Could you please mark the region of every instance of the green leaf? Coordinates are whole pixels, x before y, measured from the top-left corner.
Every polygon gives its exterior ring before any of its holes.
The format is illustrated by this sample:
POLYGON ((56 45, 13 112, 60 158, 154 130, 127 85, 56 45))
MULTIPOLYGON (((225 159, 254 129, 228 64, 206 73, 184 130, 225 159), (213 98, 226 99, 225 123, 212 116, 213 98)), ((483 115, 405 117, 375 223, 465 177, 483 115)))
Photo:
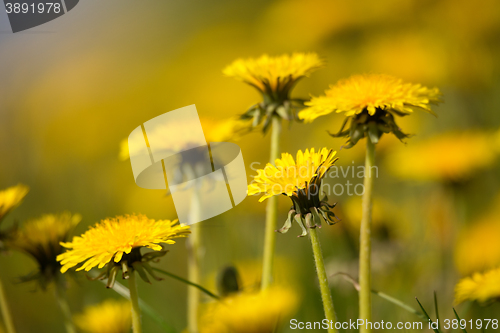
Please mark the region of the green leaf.
POLYGON ((370 140, 373 144, 377 144, 379 140, 380 136, 380 135, 377 124, 374 122, 370 122, 368 125, 368 131, 367 129, 368 136, 370 140))
POLYGON ((276 113, 282 118, 286 120, 291 120, 290 116, 286 109, 283 105, 280 105, 280 106, 276 108, 276 113))

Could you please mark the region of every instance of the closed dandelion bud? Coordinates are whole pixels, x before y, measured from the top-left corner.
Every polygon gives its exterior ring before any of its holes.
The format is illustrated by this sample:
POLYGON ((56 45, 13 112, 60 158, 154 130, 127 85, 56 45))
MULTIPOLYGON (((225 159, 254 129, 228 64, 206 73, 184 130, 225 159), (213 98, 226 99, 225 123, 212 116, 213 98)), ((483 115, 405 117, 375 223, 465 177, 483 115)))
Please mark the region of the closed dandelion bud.
POLYGON ((455 303, 460 303, 468 300, 471 301, 476 301, 480 303, 486 303, 500 300, 500 268, 495 268, 497 269, 490 270, 483 273, 476 272, 472 276, 461 279, 457 284, 455 288, 455 303))

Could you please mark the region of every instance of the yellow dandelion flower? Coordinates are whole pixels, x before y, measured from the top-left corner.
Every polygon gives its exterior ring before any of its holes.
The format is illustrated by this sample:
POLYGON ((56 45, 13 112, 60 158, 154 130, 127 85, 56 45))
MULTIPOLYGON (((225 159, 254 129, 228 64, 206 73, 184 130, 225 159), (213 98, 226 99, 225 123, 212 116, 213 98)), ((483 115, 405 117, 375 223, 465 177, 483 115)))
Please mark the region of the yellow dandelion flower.
POLYGON ((414 108, 422 109, 428 112, 433 113, 429 104, 439 102, 440 93, 437 88, 430 89, 418 84, 404 83, 402 80, 389 75, 379 74, 366 74, 364 75, 354 75, 347 79, 340 81, 325 91, 325 96, 317 97, 305 103, 310 107, 300 112, 299 116, 306 121, 311 121, 320 116, 335 112, 340 113, 344 112, 347 117, 353 116, 361 113, 367 109, 369 115, 374 116, 377 109, 406 114, 412 113, 414 108))
POLYGON ((394 174, 402 178, 411 179, 419 181, 450 181, 452 182, 461 181, 468 178, 478 171, 492 165, 495 161, 498 155, 498 151, 491 149, 491 143, 492 135, 488 133, 472 132, 467 132, 463 133, 446 133, 399 149, 388 155, 387 162, 389 167, 394 174))
POLYGON ((460 303, 468 300, 471 301, 477 301, 483 303, 491 300, 500 298, 500 267, 483 273, 475 273, 471 276, 460 280, 455 287, 455 302, 460 303))
POLYGON ((362 75, 354 75, 333 85, 326 91, 324 96, 316 97, 305 103, 309 107, 299 112, 299 117, 308 123, 321 116, 335 112, 342 113, 347 117, 339 133, 333 136, 349 137, 349 147, 355 144, 367 134, 373 143, 377 143, 382 134, 392 132, 400 139, 407 137, 398 127, 395 122, 394 116, 403 116, 411 114, 414 109, 420 109, 433 114, 430 104, 440 102, 440 91, 436 88, 430 89, 419 84, 405 83, 402 80, 389 75, 379 74, 366 74, 362 75), (351 120, 350 128, 344 131, 344 128, 348 120, 351 120))
POLYGON ((19 184, 8 188, 4 190, 0 191, 0 221, 12 210, 21 204, 22 201, 29 191, 29 187, 23 184, 19 184))
POLYGON ((255 87, 262 93, 278 93, 283 90, 292 88, 288 87, 302 77, 308 76, 313 72, 323 66, 323 62, 316 53, 294 53, 291 55, 285 54, 280 56, 272 57, 266 54, 256 59, 252 58, 246 59, 237 59, 223 70, 223 74, 236 79, 242 81, 255 87))
POLYGON ((66 241, 74 227, 82 220, 80 214, 72 214, 68 212, 59 214, 48 214, 44 215, 39 218, 30 220, 26 222, 18 229, 13 234, 10 244, 13 248, 31 255, 37 262, 39 266, 39 270, 37 274, 21 279, 24 280, 31 280, 38 279, 43 288, 57 276, 61 267, 56 258, 62 251, 62 247, 60 243, 66 241))
MULTIPOLYGON (((189 227, 181 224, 176 220, 154 220, 140 214, 134 214, 105 219, 81 235, 76 237, 70 242, 60 244, 69 250, 56 258, 62 265, 61 272, 63 273, 75 266, 82 264, 76 271, 84 270, 88 271, 95 267, 101 268, 108 264, 119 269, 124 266, 123 273, 127 273, 127 266, 131 266, 142 274, 141 268, 135 263, 143 264, 151 275, 150 269, 144 261, 149 258, 152 253, 141 255, 140 248, 147 248, 164 253, 162 244, 175 244, 174 238, 187 237, 190 232, 189 227)), ((114 270, 112 274, 117 275, 114 270)), ((144 275, 140 274, 143 279, 144 275)))
POLYGON ((279 321, 284 319, 293 314, 298 304, 298 296, 290 289, 279 287, 272 287, 260 292, 242 292, 228 297, 219 302, 208 304, 200 320, 200 333, 272 333, 279 321))
POLYGON ((74 316, 74 322, 81 330, 87 333, 129 333, 132 327, 131 306, 129 302, 110 299, 96 305, 88 307, 80 314, 74 316))
POLYGON ((308 76, 313 72, 324 65, 323 62, 316 53, 294 53, 291 55, 286 54, 280 56, 272 57, 265 54, 258 58, 238 59, 224 69, 223 74, 249 84, 258 90, 262 95, 263 101, 254 105, 242 115, 242 119, 248 120, 253 119, 252 127, 256 127, 265 119, 262 131, 266 132, 270 125, 273 117, 282 118, 286 120, 291 120, 296 119, 296 111, 303 107, 303 100, 290 98, 290 93, 297 81, 304 77, 308 76))
POLYGON ((291 154, 283 153, 281 159, 275 159, 275 165, 268 163, 264 169, 257 170, 257 175, 248 187, 248 195, 265 194, 258 200, 261 202, 266 199, 275 195, 284 194, 290 197, 293 203, 293 207, 289 212, 288 218, 284 227, 278 231, 283 233, 287 231, 291 227, 292 219, 298 222, 301 227, 303 232, 301 236, 307 234, 304 224, 310 228, 321 225, 321 221, 320 214, 327 223, 334 224, 335 214, 328 209, 335 207, 326 203, 326 200, 320 200, 320 188, 322 180, 327 172, 334 164, 337 159, 335 151, 324 148, 317 152, 313 149, 306 149, 305 152, 298 150, 295 161, 291 154))

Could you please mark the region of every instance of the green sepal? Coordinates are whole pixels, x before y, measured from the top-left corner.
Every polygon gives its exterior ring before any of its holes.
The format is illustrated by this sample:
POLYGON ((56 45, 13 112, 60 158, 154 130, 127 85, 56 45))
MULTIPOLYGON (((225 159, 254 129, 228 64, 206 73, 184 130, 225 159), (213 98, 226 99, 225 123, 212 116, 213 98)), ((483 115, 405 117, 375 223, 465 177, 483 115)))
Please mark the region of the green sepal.
POLYGON ((378 129, 377 123, 373 122, 369 122, 367 125, 367 129, 368 137, 373 144, 377 144, 379 141, 381 134, 378 129))
POLYGON ((108 288, 113 288, 114 284, 116 280, 116 276, 117 276, 119 269, 120 271, 120 266, 114 265, 113 266, 110 270, 109 275, 108 273, 108 278, 106 286, 108 288))
POLYGON ((154 272, 153 268, 147 262, 143 262, 142 265, 144 267, 151 277, 152 277, 157 281, 161 281, 164 279, 162 278, 157 276, 154 272))
POLYGON ((151 283, 141 263, 139 262, 135 262, 131 264, 133 268, 138 273, 141 279, 147 283, 151 284, 151 283))
POLYGON ((307 229, 306 229, 302 220, 302 216, 300 214, 296 214, 295 217, 295 221, 298 223, 302 230, 302 234, 296 237, 303 237, 307 235, 307 229))
POLYGON ((122 274, 122 278, 124 279, 128 279, 129 277, 128 267, 127 262, 123 260, 122 262, 121 260, 122 274))
POLYGON ((159 258, 165 256, 168 252, 168 250, 160 250, 162 251, 157 251, 149 252, 143 255, 142 256, 142 261, 144 262, 148 262, 159 258))
POLYGON ((322 218, 318 212, 317 208, 316 207, 312 207, 311 212, 312 210, 313 218, 313 222, 319 227, 321 227, 322 223, 322 218))
POLYGON ((305 223, 307 227, 311 229, 316 228, 316 224, 312 223, 312 215, 313 214, 309 213, 305 215, 305 223))

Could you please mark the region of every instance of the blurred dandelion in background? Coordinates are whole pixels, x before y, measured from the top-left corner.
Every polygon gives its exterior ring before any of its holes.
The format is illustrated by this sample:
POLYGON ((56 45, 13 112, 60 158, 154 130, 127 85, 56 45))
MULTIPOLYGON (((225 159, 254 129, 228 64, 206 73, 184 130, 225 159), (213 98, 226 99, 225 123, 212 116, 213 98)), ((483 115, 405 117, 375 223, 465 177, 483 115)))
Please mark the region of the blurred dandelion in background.
POLYGON ((131 304, 127 301, 120 301, 109 299, 98 304, 91 306, 85 308, 83 312, 74 316, 74 321, 78 328, 87 333, 130 333, 132 323, 131 312, 131 304))
POLYGON ((445 133, 412 144, 407 147, 396 148, 387 158, 387 162, 388 166, 395 176, 405 179, 420 181, 429 181, 460 182, 474 176, 480 171, 493 166, 497 159, 499 154, 492 144, 495 138, 493 134, 484 131, 445 133))
POLYGON ((495 268, 497 269, 490 270, 483 273, 476 272, 472 276, 461 279, 457 284, 455 288, 455 302, 460 303, 467 300, 472 301, 477 301, 481 303, 484 303, 491 300, 496 300, 500 299, 500 268, 495 268))
POLYGON ((37 281, 44 290, 50 282, 63 283, 59 281, 61 265, 56 259, 63 251, 62 242, 66 242, 77 224, 81 221, 82 217, 78 214, 72 214, 68 212, 59 214, 46 214, 36 219, 32 219, 24 222, 20 228, 16 229, 13 233, 12 239, 8 244, 13 248, 29 255, 38 263, 38 269, 34 272, 21 278, 22 282, 33 281, 37 281))
POLYGON ((217 302, 206 304, 200 320, 200 333, 272 333, 279 326, 280 322, 292 315, 296 309, 299 303, 299 296, 291 289, 280 286, 274 286, 262 291, 243 291, 239 293, 233 294, 217 302))

